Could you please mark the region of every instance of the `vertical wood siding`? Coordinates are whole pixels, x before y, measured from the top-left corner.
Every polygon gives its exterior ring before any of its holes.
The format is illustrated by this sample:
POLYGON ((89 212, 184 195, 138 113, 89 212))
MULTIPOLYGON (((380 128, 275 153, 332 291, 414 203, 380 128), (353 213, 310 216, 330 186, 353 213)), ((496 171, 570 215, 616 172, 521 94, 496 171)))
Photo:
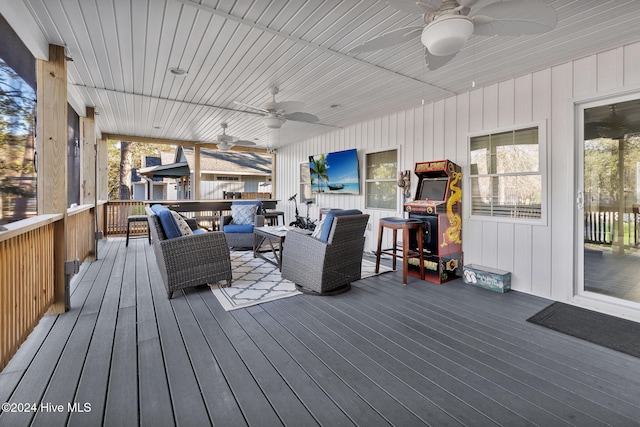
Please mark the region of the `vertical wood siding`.
MULTIPOLYGON (((573 133, 572 99, 576 97, 595 96, 618 90, 637 88, 640 97, 640 42, 576 60, 464 93, 429 104, 357 124, 281 148, 278 152, 277 181, 279 208, 286 212, 287 222, 293 218, 293 205, 285 200, 299 190, 298 164, 306 162, 309 155, 353 148, 358 149, 361 172, 361 183, 364 184, 366 153, 395 148, 399 150, 399 170, 412 169, 415 162, 447 158, 462 166, 464 173, 468 172, 468 134, 541 121, 546 123, 546 158, 547 198, 547 222, 543 225, 486 221, 470 219, 468 206, 463 208, 463 246, 465 263, 475 263, 512 271, 512 289, 560 300, 567 300, 572 296, 573 282, 574 202, 576 145, 573 133)), ((381 217, 401 215, 400 197, 396 211, 365 210, 364 185, 361 195, 318 194, 317 203, 310 210, 311 217, 318 217, 318 207, 357 208, 371 214, 371 229, 366 232, 365 251, 373 251, 376 245, 378 221, 381 217)), ((415 194, 417 179, 412 175, 412 187, 415 194)), ((416 105, 422 101, 417 93, 416 105)))

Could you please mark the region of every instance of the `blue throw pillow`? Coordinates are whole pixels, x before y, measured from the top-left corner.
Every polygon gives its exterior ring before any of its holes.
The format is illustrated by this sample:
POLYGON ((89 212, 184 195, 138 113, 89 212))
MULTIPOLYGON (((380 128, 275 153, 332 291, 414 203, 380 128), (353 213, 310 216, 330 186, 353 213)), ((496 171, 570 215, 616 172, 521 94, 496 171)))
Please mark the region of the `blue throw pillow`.
POLYGON ((259 201, 250 201, 246 200, 248 201, 234 201, 232 202, 232 206, 237 205, 255 205, 257 206, 257 210, 256 214, 259 215, 263 215, 262 208, 262 203, 259 201))
POLYGON ((167 207, 160 205, 153 205, 151 209, 155 212, 161 224, 165 235, 167 239, 169 239, 182 236, 182 232, 179 227, 171 211, 167 207))
POLYGON ((257 214, 257 206, 253 205, 231 205, 232 216, 232 220, 233 224, 241 225, 242 224, 249 224, 253 225, 255 221, 255 217, 257 214))
POLYGON ((326 242, 328 241, 328 239, 332 225, 333 219, 338 216, 353 215, 358 215, 363 213, 359 210, 355 209, 349 210, 333 210, 328 213, 325 217, 323 221, 322 231, 320 235, 319 240, 326 242))

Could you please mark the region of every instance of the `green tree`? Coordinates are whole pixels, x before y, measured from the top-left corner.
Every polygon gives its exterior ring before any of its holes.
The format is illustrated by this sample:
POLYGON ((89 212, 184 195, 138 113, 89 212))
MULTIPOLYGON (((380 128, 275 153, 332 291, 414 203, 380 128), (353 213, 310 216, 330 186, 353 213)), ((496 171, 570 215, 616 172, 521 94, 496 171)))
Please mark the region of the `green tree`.
POLYGON ((27 214, 27 203, 29 199, 35 197, 35 174, 33 163, 35 144, 34 135, 35 113, 35 95, 33 90, 0 58, 0 222, 7 222, 25 218, 27 214), (13 207, 9 216, 3 219, 3 213, 12 200, 13 207))
POLYGON ((160 156, 160 151, 173 151, 174 149, 167 145, 163 144, 129 142, 113 141, 109 141, 108 146, 108 193, 110 199, 120 199, 127 200, 131 198, 131 168, 138 169, 142 167, 145 156, 160 156))

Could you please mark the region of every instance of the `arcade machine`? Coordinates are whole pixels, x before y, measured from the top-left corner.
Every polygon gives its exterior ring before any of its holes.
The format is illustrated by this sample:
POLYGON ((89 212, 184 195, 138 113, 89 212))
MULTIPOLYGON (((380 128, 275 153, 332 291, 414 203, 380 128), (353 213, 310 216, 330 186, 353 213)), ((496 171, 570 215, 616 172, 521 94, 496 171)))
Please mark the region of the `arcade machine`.
MULTIPOLYGON (((416 163, 414 172, 418 178, 418 182, 415 200, 404 203, 404 208, 411 218, 416 218, 423 221, 423 233, 422 237, 425 257, 425 278, 430 281, 439 284, 462 276, 463 269, 462 238, 461 167, 448 160, 416 163)), ((410 274, 419 276, 418 259, 410 259, 410 274)), ((417 249, 417 240, 415 236, 410 243, 412 249, 417 249)))

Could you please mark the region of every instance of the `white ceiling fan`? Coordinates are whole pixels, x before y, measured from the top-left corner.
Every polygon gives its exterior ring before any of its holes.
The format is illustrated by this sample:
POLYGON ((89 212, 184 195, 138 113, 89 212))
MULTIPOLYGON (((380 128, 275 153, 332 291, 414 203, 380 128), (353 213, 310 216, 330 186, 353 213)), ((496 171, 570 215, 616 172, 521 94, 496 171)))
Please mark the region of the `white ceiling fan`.
POLYGON ((237 101, 233 101, 237 105, 263 113, 263 122, 266 127, 273 129, 279 129, 287 120, 311 123, 319 122, 319 118, 312 114, 299 111, 306 105, 303 102, 291 101, 276 102, 275 95, 279 93, 279 88, 276 86, 271 86, 269 90, 272 95, 272 101, 267 102, 261 107, 255 106, 237 101))
POLYGON ((425 49, 425 59, 428 70, 435 70, 449 62, 463 47, 472 34, 484 36, 514 36, 546 33, 555 28, 557 21, 557 13, 554 9, 538 0, 509 0, 493 2, 472 12, 471 8, 477 3, 486 5, 487 1, 477 0, 386 0, 388 5, 403 11, 422 15, 425 25, 396 29, 369 40, 350 50, 351 54, 382 49, 398 45, 420 36, 425 49))
POLYGON ((239 138, 226 134, 227 123, 221 123, 221 126, 224 132, 220 135, 217 135, 216 140, 217 148, 221 151, 226 151, 230 150, 234 146, 253 146, 257 145, 254 142, 246 140, 240 140, 239 138))

